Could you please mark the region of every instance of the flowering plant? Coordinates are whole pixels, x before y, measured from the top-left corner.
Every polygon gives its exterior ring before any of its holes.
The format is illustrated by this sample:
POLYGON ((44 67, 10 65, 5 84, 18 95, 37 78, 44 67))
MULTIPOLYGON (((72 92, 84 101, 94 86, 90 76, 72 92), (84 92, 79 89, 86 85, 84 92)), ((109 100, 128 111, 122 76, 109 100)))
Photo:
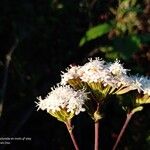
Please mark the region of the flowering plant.
POLYGON ((102 109, 106 103, 112 95, 121 95, 126 94, 132 92, 134 95, 131 100, 132 106, 121 106, 127 113, 127 118, 113 147, 113 150, 115 150, 133 114, 138 111, 141 111, 143 108, 142 104, 150 103, 150 79, 147 77, 137 75, 133 76, 134 75, 129 75, 129 69, 125 69, 118 59, 114 63, 108 62, 107 64, 104 60, 97 58, 93 59, 89 59, 89 62, 88 62, 82 66, 71 66, 67 68, 66 72, 62 72, 61 76, 61 80, 60 84, 56 87, 52 88, 52 90, 44 100, 41 99, 41 97, 38 98, 39 102, 37 102, 38 109, 46 110, 51 115, 55 117, 60 121, 64 122, 66 125, 71 137, 76 150, 79 150, 79 147, 76 141, 72 131, 71 119, 76 115, 78 115, 82 112, 87 111, 90 116, 94 121, 95 127, 95 138, 94 149, 97 150, 99 149, 99 121, 103 116, 102 109))

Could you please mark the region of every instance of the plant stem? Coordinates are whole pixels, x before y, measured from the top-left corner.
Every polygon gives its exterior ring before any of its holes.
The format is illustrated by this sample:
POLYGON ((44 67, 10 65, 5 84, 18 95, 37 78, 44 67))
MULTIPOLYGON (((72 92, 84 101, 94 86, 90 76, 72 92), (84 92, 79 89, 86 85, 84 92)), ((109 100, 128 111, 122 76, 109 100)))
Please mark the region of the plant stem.
POLYGON ((99 150, 99 121, 101 118, 99 110, 100 106, 100 103, 97 103, 97 108, 95 114, 94 112, 95 124, 95 137, 94 150, 99 150))
POLYGON ((4 99, 7 86, 8 78, 9 71, 9 67, 12 57, 12 55, 15 49, 17 48, 19 40, 17 38, 15 42, 13 45, 10 49, 8 53, 7 53, 5 57, 5 61, 4 76, 2 86, 0 98, 0 118, 2 116, 3 110, 4 99))
POLYGON ((74 136, 74 135, 72 131, 71 120, 69 120, 69 121, 65 123, 68 131, 70 135, 72 141, 75 148, 75 150, 79 150, 79 148, 74 136))
POLYGON ((122 137, 125 130, 128 124, 131 119, 132 115, 133 117, 134 112, 132 110, 129 114, 128 112, 126 119, 122 128, 119 134, 119 136, 118 136, 116 141, 114 145, 112 150, 116 150, 117 147, 121 139, 121 137, 122 137))
POLYGON ((95 122, 95 139, 94 150, 99 150, 99 120, 95 122))

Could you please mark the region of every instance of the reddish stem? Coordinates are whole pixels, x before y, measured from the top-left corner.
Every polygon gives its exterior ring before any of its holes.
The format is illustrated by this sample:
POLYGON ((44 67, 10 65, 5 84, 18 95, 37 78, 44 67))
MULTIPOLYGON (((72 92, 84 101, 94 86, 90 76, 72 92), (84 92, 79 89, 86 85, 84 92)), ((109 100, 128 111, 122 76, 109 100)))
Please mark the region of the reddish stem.
POLYGON ((97 108, 95 114, 95 137, 94 150, 99 150, 99 126, 100 114, 99 113, 100 103, 97 103, 97 108))
POLYGON ((71 121, 69 121, 65 123, 68 131, 70 135, 72 141, 75 148, 75 150, 79 150, 79 148, 74 136, 73 132, 72 131, 71 121))
POLYGON ((119 136, 118 136, 116 141, 114 145, 112 150, 116 150, 117 147, 121 139, 121 137, 122 137, 125 130, 128 124, 131 119, 131 118, 134 113, 135 112, 130 111, 132 112, 128 113, 126 119, 122 128, 119 134, 119 136))
POLYGON ((94 150, 99 150, 99 120, 95 122, 95 139, 94 150))

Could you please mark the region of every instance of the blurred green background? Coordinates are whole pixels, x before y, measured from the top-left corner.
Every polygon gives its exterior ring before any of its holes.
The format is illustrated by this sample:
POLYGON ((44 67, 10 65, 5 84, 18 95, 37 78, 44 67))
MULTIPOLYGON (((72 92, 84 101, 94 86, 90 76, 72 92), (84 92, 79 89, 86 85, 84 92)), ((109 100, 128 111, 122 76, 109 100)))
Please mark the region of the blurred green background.
MULTIPOLYGON (((46 96, 52 86, 60 81, 60 73, 66 69, 70 64, 75 65, 81 65, 86 62, 88 57, 100 57, 107 61, 112 61, 119 58, 126 68, 131 69, 131 74, 150 75, 150 0, 109 0, 105 1, 101 0, 1 0, 0 4, 0 83, 1 105, 0 132, 0 137, 29 137, 32 141, 22 141, 12 140, 10 144, 0 144, 0 150, 18 150, 22 149, 51 150, 72 150, 73 146, 64 124, 58 121, 46 113, 41 111, 36 111, 35 102, 38 95, 46 96), (11 62, 8 58, 7 55, 11 56, 11 62)), ((149 105, 146 105, 143 111, 136 114, 131 121, 118 147, 119 150, 150 150, 150 114, 149 105)), ((112 100, 112 103, 108 104, 104 117, 101 121, 100 134, 100 146, 101 150, 111 150, 113 144, 126 116, 118 103, 112 100)), ((91 150, 93 147, 94 134, 93 123, 89 116, 84 113, 73 119, 75 126, 74 130, 81 150, 91 150)))

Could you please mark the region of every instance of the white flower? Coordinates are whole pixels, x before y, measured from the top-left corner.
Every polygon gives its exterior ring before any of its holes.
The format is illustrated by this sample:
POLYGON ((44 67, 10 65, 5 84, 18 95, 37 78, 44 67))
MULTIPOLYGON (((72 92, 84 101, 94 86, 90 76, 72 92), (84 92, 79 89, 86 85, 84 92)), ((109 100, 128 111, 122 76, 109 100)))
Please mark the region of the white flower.
POLYGON ((123 68, 122 63, 121 65, 119 60, 116 60, 114 63, 110 64, 109 69, 112 74, 116 76, 120 76, 124 74, 127 74, 128 69, 124 69, 124 66, 123 68))
POLYGON ((80 73, 79 72, 80 66, 71 66, 70 64, 70 68, 67 68, 67 72, 62 72, 61 79, 61 83, 62 85, 66 85, 69 80, 79 78, 80 77, 80 73))
POLYGON ((122 88, 125 87, 129 86, 130 82, 128 76, 127 75, 123 75, 119 77, 111 75, 110 76, 110 80, 107 81, 107 84, 111 86, 116 88, 120 88, 122 85, 122 88))
POLYGON ((132 90, 136 90, 140 93, 142 93, 146 95, 149 95, 150 97, 150 79, 147 77, 136 75, 134 76, 130 76, 130 87, 132 90))
POLYGON ((36 102, 36 103, 38 107, 38 109, 36 110, 42 109, 40 110, 45 110, 47 106, 46 102, 45 101, 41 99, 41 95, 40 97, 38 97, 39 102, 36 102))
POLYGON ((94 59, 96 60, 89 59, 89 62, 87 63, 79 69, 82 74, 80 77, 82 81, 87 82, 97 82, 101 79, 106 77, 106 71, 104 63, 105 63, 104 61, 99 59, 99 58, 94 59))
POLYGON ((71 87, 67 85, 63 86, 59 86, 59 84, 57 87, 52 89, 52 90, 43 101, 41 98, 38 98, 39 100, 38 104, 37 102, 38 109, 47 110, 47 112, 51 112, 50 111, 54 113, 57 111, 61 111, 61 109, 66 110, 68 112, 70 112, 76 115, 77 115, 81 112, 86 110, 85 109, 83 106, 86 99, 88 99, 87 96, 87 95, 84 90, 82 90, 74 91, 71 87))
POLYGON ((68 83, 68 80, 73 79, 80 79, 80 82, 95 83, 101 84, 105 87, 107 87, 107 85, 111 86, 113 89, 116 88, 116 90, 123 90, 127 92, 133 90, 137 90, 140 94, 141 90, 144 94, 149 94, 150 96, 150 85, 149 80, 148 78, 137 76, 139 75, 133 76, 128 76, 127 73, 129 70, 130 69, 125 69, 118 59, 113 63, 107 63, 101 59, 97 58, 93 59, 89 59, 89 62, 88 62, 82 66, 70 66, 70 69, 67 69, 67 72, 60 76, 62 77, 61 84, 64 85, 68 83))
POLYGON ((136 75, 134 76, 130 76, 130 86, 131 90, 136 90, 140 93, 142 91, 143 91, 142 83, 144 78, 142 76, 136 75))
POLYGON ((147 77, 142 77, 142 83, 141 81, 143 93, 150 96, 150 79, 147 77))

